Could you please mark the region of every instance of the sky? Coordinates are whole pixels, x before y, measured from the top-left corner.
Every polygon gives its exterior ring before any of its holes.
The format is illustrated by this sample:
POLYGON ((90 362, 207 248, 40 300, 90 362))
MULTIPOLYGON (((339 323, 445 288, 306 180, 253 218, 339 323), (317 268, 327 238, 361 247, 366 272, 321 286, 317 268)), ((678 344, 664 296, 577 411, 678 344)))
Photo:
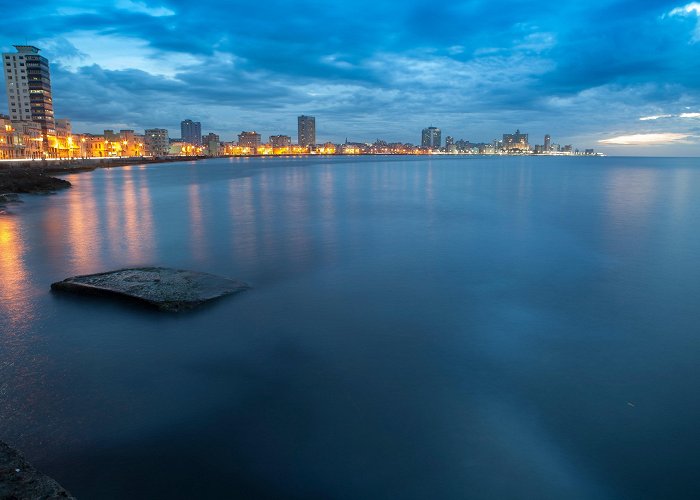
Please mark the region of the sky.
MULTIPOLYGON (((103 129, 168 128, 172 137, 179 137, 179 121, 188 118, 202 122, 203 133, 216 132, 227 142, 244 130, 256 130, 264 136, 283 133, 296 139, 296 117, 301 114, 316 116, 317 140, 372 142, 377 138, 419 144, 421 129, 431 125, 441 128, 443 136, 486 143, 518 129, 530 135, 530 144, 542 144, 544 134, 552 135, 552 142, 614 154, 700 156, 700 2, 524 0, 431 2, 410 0, 294 1, 269 0, 263 3, 209 0, 189 1, 160 0, 60 1, 35 0, 30 4, 1 0, 3 15, 0 49, 13 52, 12 44, 35 44, 50 61, 56 117, 72 119, 74 132, 101 133, 103 129)), ((0 113, 8 113, 4 85, 0 91, 0 113)))

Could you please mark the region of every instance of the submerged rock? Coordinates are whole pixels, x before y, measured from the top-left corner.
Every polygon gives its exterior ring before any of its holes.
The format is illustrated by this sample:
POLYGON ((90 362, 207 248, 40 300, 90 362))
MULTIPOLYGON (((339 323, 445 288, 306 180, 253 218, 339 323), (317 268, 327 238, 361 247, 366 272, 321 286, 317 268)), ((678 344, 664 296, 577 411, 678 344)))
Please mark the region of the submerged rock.
POLYGON ((7 499, 76 499, 53 479, 39 472, 17 451, 0 441, 0 498, 7 499))
POLYGON ((72 277, 52 284, 51 289, 98 295, 111 295, 131 298, 166 311, 178 311, 192 308, 214 299, 246 290, 250 288, 246 283, 209 274, 191 271, 157 267, 144 267, 118 270, 104 273, 72 277))

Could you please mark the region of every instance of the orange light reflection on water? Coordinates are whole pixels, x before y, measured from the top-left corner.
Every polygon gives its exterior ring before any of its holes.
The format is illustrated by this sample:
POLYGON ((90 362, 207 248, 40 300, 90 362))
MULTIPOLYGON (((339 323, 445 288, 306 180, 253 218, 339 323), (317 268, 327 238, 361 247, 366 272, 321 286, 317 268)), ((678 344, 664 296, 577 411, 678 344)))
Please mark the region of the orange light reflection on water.
POLYGON ((19 219, 12 216, 4 216, 0 217, 0 276, 2 280, 0 286, 0 309, 3 319, 6 318, 9 322, 10 331, 27 319, 30 314, 30 294, 31 288, 28 271, 24 262, 24 254, 27 246, 23 240, 19 219))

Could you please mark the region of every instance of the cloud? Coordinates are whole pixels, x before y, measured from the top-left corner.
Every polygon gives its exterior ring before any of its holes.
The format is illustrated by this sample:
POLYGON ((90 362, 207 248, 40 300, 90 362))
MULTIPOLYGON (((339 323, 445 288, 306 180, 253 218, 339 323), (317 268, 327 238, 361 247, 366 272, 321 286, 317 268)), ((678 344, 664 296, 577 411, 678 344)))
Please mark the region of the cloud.
POLYGON ((639 120, 642 121, 647 121, 656 120, 664 118, 669 118, 673 116, 674 115, 668 114, 665 114, 661 115, 655 115, 640 117, 639 120))
POLYGON ((700 3, 696 2, 692 2, 682 7, 675 8, 668 13, 672 16, 677 15, 687 15, 691 14, 700 15, 700 3))
POLYGON ((696 2, 692 2, 684 6, 675 8, 671 10, 668 14, 670 17, 676 16, 680 16, 685 17, 694 16, 698 18, 692 39, 693 42, 700 42, 700 3, 696 2))
POLYGON ((153 7, 148 5, 144 2, 140 2, 131 0, 118 0, 116 3, 116 7, 120 9, 144 14, 155 17, 166 17, 175 15, 174 11, 168 8, 160 6, 153 7))
MULTIPOLYGON (((384 139, 417 142, 421 129, 431 123, 442 128, 444 134, 477 142, 490 141, 518 128, 537 138, 550 133, 558 143, 588 147, 602 138, 644 132, 633 127, 653 118, 658 133, 676 133, 681 119, 687 132, 691 116, 679 116, 700 108, 700 63, 696 44, 688 44, 688 33, 697 25, 695 3, 676 9, 656 3, 557 0, 543 0, 535 11, 527 2, 505 0, 495 17, 493 4, 484 0, 450 3, 436 10, 417 0, 379 2, 363 0, 353 2, 298 0, 293 10, 285 0, 269 0, 263 8, 236 8, 225 0, 148 0, 92 1, 88 7, 79 0, 35 0, 32 10, 7 10, 0 41, 5 50, 18 41, 38 44, 51 63, 55 107, 60 116, 73 118, 77 129, 117 128, 121 123, 135 129, 162 126, 176 131, 180 120, 188 116, 202 121, 205 128, 231 139, 241 129, 294 135, 297 114, 316 114, 319 138, 339 141, 384 139), (234 10, 236 19, 220 14, 234 10)), ((4 87, 0 85, 0 113, 5 111, 4 87)))
POLYGON ((689 113, 682 113, 678 116, 681 118, 700 118, 700 113, 696 112, 691 112, 689 113))
POLYGON ((688 138, 690 134, 672 133, 649 133, 645 134, 636 134, 619 136, 597 141, 602 144, 615 145, 634 145, 638 146, 643 145, 650 145, 669 144, 688 138))

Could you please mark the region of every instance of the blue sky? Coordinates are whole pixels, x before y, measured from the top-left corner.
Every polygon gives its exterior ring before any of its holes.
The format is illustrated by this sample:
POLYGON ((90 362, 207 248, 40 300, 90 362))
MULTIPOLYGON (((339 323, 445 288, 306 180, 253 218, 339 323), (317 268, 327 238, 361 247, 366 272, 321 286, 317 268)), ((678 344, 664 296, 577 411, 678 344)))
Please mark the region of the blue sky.
MULTIPOLYGON (((75 131, 99 132, 103 129, 166 127, 179 136, 179 122, 186 117, 201 121, 205 132, 213 131, 230 141, 242 130, 256 130, 265 136, 280 133, 296 136, 296 115, 316 115, 318 141, 372 141, 379 137, 392 141, 419 143, 421 129, 431 124, 458 139, 489 141, 517 128, 529 133, 531 143, 540 143, 547 132, 555 143, 594 148, 614 154, 700 155, 700 2, 601 1, 475 1, 438 3, 412 0, 335 2, 272 0, 262 3, 201 0, 197 2, 120 0, 83 2, 35 0, 28 9, 11 2, 4 5, 0 45, 5 52, 18 43, 36 44, 50 60, 56 115, 73 119, 75 131)), ((8 112, 3 87, 0 112, 8 112)))

